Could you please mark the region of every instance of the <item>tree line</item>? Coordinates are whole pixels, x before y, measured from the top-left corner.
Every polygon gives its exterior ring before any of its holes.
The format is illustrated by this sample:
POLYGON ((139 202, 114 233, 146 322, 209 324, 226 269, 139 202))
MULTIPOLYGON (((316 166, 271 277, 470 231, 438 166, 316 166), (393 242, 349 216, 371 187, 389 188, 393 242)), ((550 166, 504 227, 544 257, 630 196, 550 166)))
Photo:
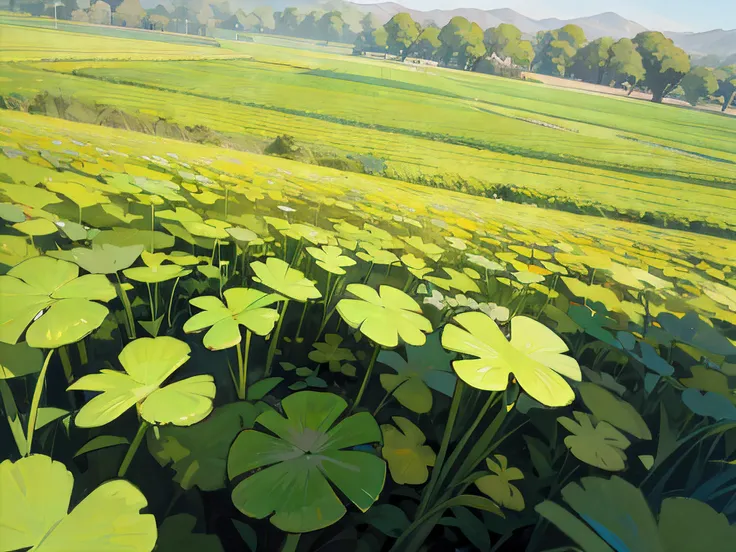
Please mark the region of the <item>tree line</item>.
MULTIPOLYGON (((383 26, 373 14, 310 11, 302 14, 294 6, 275 12, 269 7, 259 7, 248 13, 241 10, 231 13, 227 0, 211 3, 206 0, 184 0, 171 11, 161 5, 145 11, 139 0, 94 0, 88 9, 78 9, 77 0, 64 0, 56 10, 60 19, 206 35, 214 27, 246 32, 269 33, 332 42, 354 43, 354 53, 379 52, 405 60, 409 57, 435 61, 441 65, 464 70, 499 73, 498 60, 505 60, 519 69, 621 88, 646 90, 652 93, 652 102, 662 102, 663 98, 676 94, 695 106, 701 99, 711 97, 722 98, 722 110, 736 101, 736 64, 726 63, 718 66, 718 60, 707 57, 693 63, 688 54, 658 31, 641 32, 632 39, 604 37, 588 41, 581 27, 570 24, 551 31, 541 31, 528 40, 515 25, 504 23, 486 30, 463 17, 454 17, 442 28, 429 21, 422 26, 407 13, 396 14, 383 26)), ((12 0, 12 8, 36 15, 53 15, 53 8, 42 0, 12 0)))
POLYGON ((505 23, 485 30, 463 17, 454 17, 442 28, 432 25, 423 27, 406 12, 393 16, 384 26, 375 26, 371 15, 364 17, 362 30, 355 42, 355 52, 384 52, 401 58, 414 57, 436 61, 445 66, 468 70, 479 70, 492 54, 501 59, 510 59, 515 65, 537 73, 579 79, 589 83, 628 88, 630 93, 637 88, 651 92, 653 101, 658 103, 676 91, 692 105, 709 96, 722 98, 722 110, 736 101, 736 63, 713 68, 693 65, 688 54, 660 32, 652 31, 641 32, 632 39, 604 37, 588 41, 582 28, 572 24, 551 31, 541 31, 531 40, 524 39, 521 31, 513 25, 505 23))

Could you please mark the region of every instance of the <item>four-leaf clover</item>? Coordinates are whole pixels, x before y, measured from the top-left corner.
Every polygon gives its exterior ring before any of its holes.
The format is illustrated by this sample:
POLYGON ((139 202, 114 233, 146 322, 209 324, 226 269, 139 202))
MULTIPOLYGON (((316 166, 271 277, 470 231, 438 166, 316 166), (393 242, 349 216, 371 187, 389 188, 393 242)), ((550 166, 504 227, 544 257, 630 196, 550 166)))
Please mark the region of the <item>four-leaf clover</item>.
POLYGON ((203 309, 203 312, 197 313, 184 324, 183 329, 186 333, 194 333, 210 327, 203 340, 204 346, 211 350, 220 350, 232 347, 241 342, 241 333, 238 325, 242 325, 257 335, 264 336, 270 333, 279 317, 277 310, 267 307, 280 300, 280 296, 276 294, 267 294, 256 289, 242 288, 230 288, 223 293, 227 306, 218 298, 214 296, 202 296, 189 300, 193 306, 203 309))
POLYGON ((422 346, 426 340, 425 334, 432 331, 431 324, 421 313, 421 309, 415 300, 402 291, 387 285, 381 285, 378 292, 371 287, 361 284, 351 284, 345 289, 359 299, 343 299, 338 302, 337 309, 340 315, 350 327, 359 329, 366 336, 379 345, 386 347, 397 347, 399 336, 409 345, 422 346))
POLYGON ((524 316, 518 316, 511 319, 511 340, 507 339, 493 320, 482 312, 465 312, 453 318, 458 325, 447 325, 443 331, 442 344, 446 349, 478 358, 454 361, 453 366, 459 377, 469 385, 478 389, 497 391, 505 390, 512 374, 521 386, 531 397, 548 406, 565 406, 574 400, 573 390, 560 374, 577 381, 582 380, 578 362, 574 358, 561 354, 568 350, 567 345, 553 332, 539 322, 524 316))
POLYGON ((113 421, 134 405, 138 404, 141 417, 150 424, 172 424, 180 426, 192 425, 203 419, 212 411, 215 392, 214 378, 210 375, 198 375, 161 387, 164 381, 189 359, 190 349, 186 343, 172 337, 164 336, 153 338, 140 338, 129 343, 121 352, 118 359, 126 372, 104 369, 100 373, 84 376, 69 386, 67 390, 101 391, 82 407, 74 420, 77 427, 98 427, 113 421))

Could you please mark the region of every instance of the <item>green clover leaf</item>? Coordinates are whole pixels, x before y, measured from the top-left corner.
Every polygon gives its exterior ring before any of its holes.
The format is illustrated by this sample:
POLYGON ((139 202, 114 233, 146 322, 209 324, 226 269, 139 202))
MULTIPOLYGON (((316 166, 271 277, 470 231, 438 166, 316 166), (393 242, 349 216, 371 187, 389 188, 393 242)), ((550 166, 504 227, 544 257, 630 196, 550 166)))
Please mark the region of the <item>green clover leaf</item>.
POLYGON ((396 416, 391 418, 399 429, 389 424, 380 425, 383 438, 382 454, 388 463, 392 479, 399 484, 419 485, 425 483, 429 475, 428 468, 435 465, 436 455, 429 445, 425 445, 426 438, 420 429, 409 420, 403 417, 396 416))
POLYGON ((322 297, 321 293, 315 286, 313 282, 305 278, 303 272, 289 267, 288 263, 278 258, 270 257, 265 262, 257 261, 250 264, 256 275, 256 280, 266 286, 289 299, 301 302, 322 297))
POLYGON ((245 326, 249 331, 261 336, 268 335, 273 329, 279 315, 276 309, 265 308, 281 299, 278 294, 268 294, 255 289, 245 288, 230 288, 223 293, 227 306, 218 298, 213 296, 202 296, 190 300, 190 304, 204 310, 187 320, 183 327, 184 333, 193 333, 201 331, 206 328, 210 328, 205 335, 203 343, 209 350, 220 350, 232 347, 240 343, 242 338, 239 325, 245 326))
POLYGON ((26 340, 30 346, 40 348, 55 348, 78 341, 99 327, 109 312, 107 308, 93 301, 108 301, 116 296, 115 289, 104 275, 90 274, 79 277, 79 267, 72 263, 43 256, 29 258, 13 268, 0 278, 0 341, 14 345, 27 327, 26 340))
POLYGON ((383 487, 386 468, 384 461, 374 454, 350 449, 357 446, 381 441, 380 429, 372 416, 364 411, 335 423, 347 407, 347 403, 337 395, 313 391, 301 391, 284 398, 281 404, 286 418, 274 411, 263 412, 255 421, 272 433, 250 430, 242 431, 232 445, 228 459, 228 474, 230 479, 240 479, 232 493, 233 504, 244 514, 259 519, 269 517, 272 524, 283 531, 298 533, 313 531, 333 524, 344 516, 346 509, 330 483, 362 511, 366 512, 377 499, 383 487))

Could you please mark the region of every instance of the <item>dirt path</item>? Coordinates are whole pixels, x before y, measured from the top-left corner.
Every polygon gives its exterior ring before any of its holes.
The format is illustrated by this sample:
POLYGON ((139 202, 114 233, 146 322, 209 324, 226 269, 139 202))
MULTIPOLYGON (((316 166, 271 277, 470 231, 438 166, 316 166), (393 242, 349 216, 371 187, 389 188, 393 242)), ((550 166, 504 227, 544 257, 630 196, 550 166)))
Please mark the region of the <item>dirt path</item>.
MULTIPOLYGON (((593 93, 627 97, 627 93, 625 90, 568 79, 534 73, 524 73, 523 75, 530 79, 534 79, 542 82, 547 85, 593 93)), ((702 111, 721 112, 720 106, 714 105, 701 105, 694 107, 684 101, 670 98, 664 98, 663 103, 702 111)), ((638 91, 634 91, 629 97, 640 100, 651 101, 652 95, 638 91)), ((725 113, 732 116, 736 116, 736 108, 729 107, 725 113)))

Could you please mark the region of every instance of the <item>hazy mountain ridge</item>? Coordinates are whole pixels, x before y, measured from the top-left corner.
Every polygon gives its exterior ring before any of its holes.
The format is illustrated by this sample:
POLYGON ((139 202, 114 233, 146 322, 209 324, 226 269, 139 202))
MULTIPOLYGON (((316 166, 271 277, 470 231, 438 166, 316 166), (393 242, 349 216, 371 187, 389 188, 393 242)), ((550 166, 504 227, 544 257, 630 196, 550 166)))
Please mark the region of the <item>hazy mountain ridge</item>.
MULTIPOLYGON (((454 17, 461 16, 476 23, 484 29, 506 23, 515 24, 525 35, 534 36, 537 32, 559 28, 567 24, 574 24, 581 27, 590 41, 607 35, 615 38, 632 37, 648 28, 636 22, 629 20, 613 12, 607 12, 591 16, 570 19, 548 18, 536 20, 508 8, 486 10, 471 8, 457 8, 450 10, 432 10, 424 11, 407 8, 396 2, 384 2, 363 4, 342 0, 228 0, 232 10, 241 9, 247 13, 260 6, 269 5, 276 11, 289 7, 296 7, 303 13, 315 10, 323 11, 338 10, 352 12, 350 24, 358 31, 358 12, 375 14, 380 23, 384 23, 397 13, 408 12, 416 22, 424 25, 432 21, 441 27, 454 17)), ((664 31, 676 44, 692 55, 700 56, 714 54, 722 58, 736 54, 736 30, 724 30, 718 29, 705 32, 689 33, 664 31)), ((172 0, 141 0, 145 8, 153 7, 159 3, 170 4, 172 0)), ((173 0, 175 5, 183 0, 173 0)))

